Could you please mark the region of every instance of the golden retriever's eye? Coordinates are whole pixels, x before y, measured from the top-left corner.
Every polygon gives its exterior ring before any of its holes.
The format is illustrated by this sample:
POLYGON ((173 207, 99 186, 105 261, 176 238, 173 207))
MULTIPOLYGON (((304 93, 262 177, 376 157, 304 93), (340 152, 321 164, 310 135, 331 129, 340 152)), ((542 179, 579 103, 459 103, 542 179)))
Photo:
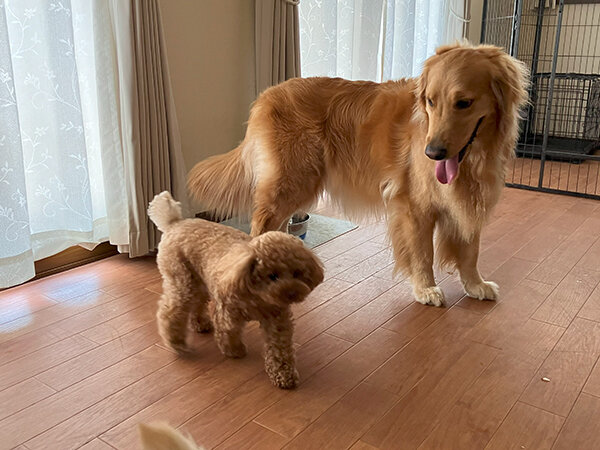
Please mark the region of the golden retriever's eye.
POLYGON ((427 98, 427 102, 430 107, 433 107, 434 105, 434 103, 431 98, 427 98))
POLYGON ((466 109, 470 107, 473 102, 473 100, 461 99, 456 102, 455 107, 458 109, 466 109))
POLYGON ((274 272, 274 273, 269 274, 269 279, 272 281, 277 281, 279 277, 277 273, 274 272))

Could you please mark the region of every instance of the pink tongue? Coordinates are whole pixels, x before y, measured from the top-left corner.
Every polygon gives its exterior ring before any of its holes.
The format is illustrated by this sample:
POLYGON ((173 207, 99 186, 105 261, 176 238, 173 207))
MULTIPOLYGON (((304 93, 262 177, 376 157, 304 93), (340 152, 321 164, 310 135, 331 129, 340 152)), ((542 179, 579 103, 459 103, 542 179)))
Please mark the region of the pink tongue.
POLYGON ((458 172, 458 160, 459 156, 458 154, 451 159, 437 161, 435 169, 436 177, 440 183, 445 184, 451 184, 453 180, 456 176, 458 172))

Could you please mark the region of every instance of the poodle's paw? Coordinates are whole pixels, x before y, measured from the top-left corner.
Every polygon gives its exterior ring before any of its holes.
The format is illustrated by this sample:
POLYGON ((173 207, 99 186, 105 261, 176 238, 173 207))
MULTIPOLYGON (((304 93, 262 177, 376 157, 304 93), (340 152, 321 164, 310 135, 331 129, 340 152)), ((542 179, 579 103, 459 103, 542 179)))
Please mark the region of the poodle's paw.
POLYGON ((435 286, 422 289, 415 289, 414 294, 417 301, 425 305, 431 305, 439 307, 444 304, 444 294, 442 290, 438 286, 435 286))
POLYGON ((209 318, 205 317, 198 317, 196 323, 196 331, 199 333, 210 333, 214 330, 212 323, 209 318))
POLYGON ((489 300, 497 300, 499 296, 499 287, 496 283, 489 281, 483 281, 478 284, 465 284, 464 287, 465 291, 468 296, 482 300, 486 299, 489 300))
POLYGON ((246 346, 242 342, 238 345, 226 345, 221 348, 222 353, 227 357, 232 358, 242 358, 246 356, 247 352, 246 346))
POLYGON ((282 389, 293 389, 298 385, 299 381, 299 375, 296 369, 288 365, 284 365, 276 370, 271 370, 267 369, 267 373, 272 383, 276 386, 282 389))

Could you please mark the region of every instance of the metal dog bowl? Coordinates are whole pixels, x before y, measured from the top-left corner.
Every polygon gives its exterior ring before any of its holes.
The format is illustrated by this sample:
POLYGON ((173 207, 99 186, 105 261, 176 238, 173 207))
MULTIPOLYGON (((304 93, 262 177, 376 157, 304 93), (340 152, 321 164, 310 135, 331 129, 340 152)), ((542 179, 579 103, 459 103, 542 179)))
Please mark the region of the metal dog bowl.
POLYGON ((311 217, 307 214, 300 216, 296 215, 292 216, 288 225, 288 233, 293 235, 303 240, 305 239, 308 227, 308 223, 311 217))

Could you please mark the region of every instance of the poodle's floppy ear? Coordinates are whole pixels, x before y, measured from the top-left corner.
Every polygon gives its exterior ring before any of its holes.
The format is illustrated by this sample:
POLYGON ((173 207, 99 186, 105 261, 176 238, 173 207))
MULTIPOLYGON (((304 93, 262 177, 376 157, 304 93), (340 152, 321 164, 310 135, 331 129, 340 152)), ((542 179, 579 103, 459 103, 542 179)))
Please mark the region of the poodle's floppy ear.
POLYGON ((144 450, 202 450, 202 448, 197 446, 191 439, 185 437, 182 433, 165 423, 155 423, 151 424, 139 424, 138 429, 142 444, 144 450))
POLYGON ((222 274, 219 289, 224 291, 237 290, 248 286, 252 278, 258 263, 256 254, 253 248, 246 244, 234 244, 227 255, 222 258, 219 263, 221 266, 222 274))
POLYGON ((514 110, 522 107, 527 103, 528 97, 527 89, 529 84, 529 74, 525 64, 510 56, 501 49, 497 47, 490 47, 483 47, 483 51, 487 52, 493 65, 492 78, 492 90, 496 99, 500 115, 507 113, 512 114, 514 110))
POLYGON ((324 268, 323 264, 319 258, 311 251, 307 249, 309 253, 312 263, 309 270, 310 274, 310 279, 308 284, 311 289, 313 289, 323 282, 324 276, 324 268))

